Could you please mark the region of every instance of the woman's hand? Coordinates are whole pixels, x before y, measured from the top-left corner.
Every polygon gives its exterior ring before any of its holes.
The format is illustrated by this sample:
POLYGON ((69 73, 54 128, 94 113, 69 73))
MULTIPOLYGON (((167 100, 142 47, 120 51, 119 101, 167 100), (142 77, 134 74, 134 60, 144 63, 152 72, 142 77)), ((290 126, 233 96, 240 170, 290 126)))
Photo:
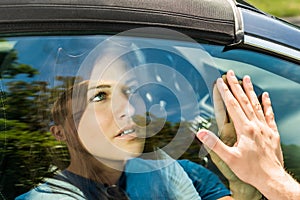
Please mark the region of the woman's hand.
MULTIPOLYGON (((212 151, 208 151, 212 160, 218 168, 227 179, 229 182, 230 190, 233 192, 232 197, 237 200, 241 199, 242 200, 256 200, 261 199, 262 196, 260 192, 255 188, 253 186, 242 181, 237 177, 227 165, 217 154, 212 151)), ((228 146, 232 147, 237 141, 236 134, 233 122, 230 118, 227 112, 225 107, 221 96, 218 90, 216 85, 214 85, 213 92, 213 98, 216 121, 218 126, 219 132, 219 136, 222 142, 228 146)), ((222 78, 225 83, 227 82, 226 76, 223 74, 222 78)))

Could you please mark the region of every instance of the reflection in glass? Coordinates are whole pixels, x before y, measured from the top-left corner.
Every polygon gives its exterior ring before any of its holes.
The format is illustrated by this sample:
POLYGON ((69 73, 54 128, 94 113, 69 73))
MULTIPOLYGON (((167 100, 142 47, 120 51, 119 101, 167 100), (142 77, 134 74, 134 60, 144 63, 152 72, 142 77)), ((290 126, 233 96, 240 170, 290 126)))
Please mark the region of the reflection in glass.
MULTIPOLYGON (((102 145, 106 157, 137 157, 154 161, 167 160, 188 159, 211 168, 211 163, 199 158, 199 142, 194 139, 194 133, 190 130, 191 126, 203 126, 217 132, 210 95, 211 85, 217 76, 230 68, 234 68, 238 75, 250 74, 258 91, 269 90, 273 100, 278 124, 282 137, 286 166, 299 179, 300 172, 299 151, 300 138, 294 133, 299 132, 297 124, 299 120, 299 82, 294 75, 282 70, 284 66, 297 72, 299 66, 264 55, 242 50, 223 51, 222 47, 208 44, 200 46, 195 44, 165 40, 126 38, 126 43, 120 43, 125 47, 116 55, 115 48, 113 57, 102 57, 91 62, 86 58, 94 52, 99 55, 100 51, 95 47, 99 45, 105 47, 106 36, 72 36, 56 37, 36 37, 8 38, 1 41, 0 45, 6 47, 0 52, 1 74, 1 106, 2 104, 0 141, 1 149, 1 191, 7 199, 11 199, 29 190, 46 177, 53 177, 57 172, 69 166, 70 160, 70 151, 64 142, 55 140, 49 130, 55 121, 51 116, 50 109, 59 96, 69 88, 84 82, 87 88, 97 88, 87 93, 92 115, 97 116, 96 108, 103 110, 110 105, 101 107, 94 104, 105 99, 107 94, 98 88, 99 84, 104 85, 103 81, 108 77, 115 79, 115 84, 110 83, 115 89, 110 92, 116 101, 112 104, 120 103, 120 92, 128 98, 126 105, 126 113, 131 115, 137 129, 143 130, 145 134, 139 135, 140 140, 145 142, 141 151, 141 143, 137 143, 136 149, 128 149, 115 145, 115 151, 110 147, 102 145), (206 80, 204 76, 212 68, 219 72, 206 80), (103 64, 108 60, 114 60, 108 64, 103 64), (123 71, 116 67, 122 65, 123 71), (100 67, 94 67, 96 61, 100 67), (208 58, 205 51, 212 56, 208 58)), ((84 104, 76 104, 72 107, 77 110, 73 114, 76 131, 80 131, 79 137, 83 148, 91 152, 97 147, 98 140, 93 149, 86 148, 89 138, 84 133, 81 119, 85 112, 80 109, 84 104)), ((133 161, 126 166, 129 178, 136 169, 137 164, 133 161)), ((92 121, 86 116, 84 124, 97 125, 100 130, 106 128, 97 121, 92 121)), ((116 106, 112 110, 112 118, 116 121, 118 110, 116 106)), ((152 179, 153 182, 160 177, 155 173, 152 179)), ((156 163, 150 166, 151 171, 157 167, 156 163)), ((167 164, 174 170, 179 166, 167 164)), ((124 126, 116 122, 121 130, 124 126)), ((114 165, 105 161, 105 165, 114 165)), ((107 141, 104 137, 101 141, 107 141)), ((166 164, 162 162, 160 167, 166 164)), ((124 131, 133 131, 129 129, 124 131)))

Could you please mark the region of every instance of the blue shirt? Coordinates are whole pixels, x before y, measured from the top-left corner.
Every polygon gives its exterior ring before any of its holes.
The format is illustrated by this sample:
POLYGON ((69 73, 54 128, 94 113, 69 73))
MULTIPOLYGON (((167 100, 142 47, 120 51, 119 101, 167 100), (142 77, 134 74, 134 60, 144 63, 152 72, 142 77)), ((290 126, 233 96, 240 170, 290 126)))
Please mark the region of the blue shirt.
MULTIPOLYGON (((125 171, 119 181, 118 186, 124 190, 130 199, 134 200, 141 199, 145 200, 149 199, 192 199, 213 200, 230 195, 230 191, 224 186, 217 176, 202 166, 193 162, 186 160, 179 160, 165 165, 161 164, 165 161, 157 160, 159 161, 146 160, 135 158, 127 162, 125 169, 125 171)), ((62 199, 105 199, 104 194, 107 190, 106 186, 72 173, 65 170, 55 178, 46 180, 47 182, 16 198, 17 200, 26 199, 39 199, 48 200, 53 199, 57 200, 62 199)))

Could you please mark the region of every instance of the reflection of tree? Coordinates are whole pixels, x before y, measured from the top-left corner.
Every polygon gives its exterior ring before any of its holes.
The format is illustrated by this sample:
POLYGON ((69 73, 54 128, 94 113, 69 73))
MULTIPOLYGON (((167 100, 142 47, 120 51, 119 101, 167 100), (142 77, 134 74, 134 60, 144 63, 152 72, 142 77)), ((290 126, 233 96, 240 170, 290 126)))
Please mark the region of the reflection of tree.
POLYGON ((16 120, 16 119, 29 125, 30 130, 39 130, 45 127, 45 123, 44 123, 42 118, 45 114, 44 112, 45 107, 41 106, 41 104, 38 108, 36 103, 41 99, 39 98, 44 98, 42 93, 41 89, 45 87, 46 83, 42 82, 27 82, 17 80, 19 81, 11 81, 7 83, 8 89, 9 90, 5 92, 4 107, 5 112, 1 113, 1 117, 4 117, 9 120, 16 120), (41 109, 39 111, 40 113, 37 112, 37 109, 41 109))
POLYGON ((18 63, 17 60, 17 52, 14 50, 12 50, 3 57, 5 59, 1 60, 1 65, 0 69, 1 73, 0 74, 0 78, 14 78, 16 75, 21 74, 26 74, 28 77, 32 77, 38 73, 38 71, 30 66, 25 64, 18 63))
POLYGON ((1 126, 0 131, 0 156, 1 161, 0 172, 0 190, 7 198, 12 199, 16 196, 27 191, 43 177, 50 175, 51 171, 49 169, 51 162, 61 167, 66 162, 67 156, 53 159, 53 154, 57 154, 66 148, 55 140, 49 132, 50 114, 50 108, 56 95, 64 88, 68 87, 75 78, 73 77, 56 77, 62 83, 54 88, 49 88, 47 82, 33 80, 34 76, 38 74, 37 70, 28 65, 17 62, 17 55, 16 51, 9 51, 6 56, 3 56, 4 60, 0 61, 1 65, 1 72, 0 77, 6 85, 7 89, 1 92, 2 108, 0 115, 0 122, 1 126))
POLYGON ((1 166, 1 187, 5 196, 13 198, 15 194, 21 193, 36 183, 48 171, 49 163, 51 158, 45 147, 50 147, 56 145, 52 138, 51 140, 51 136, 48 132, 42 133, 39 131, 32 131, 28 124, 20 122, 17 120, 9 120, 1 119, 1 124, 6 126, 2 129, 0 134, 1 154, 2 161, 1 166))
MULTIPOLYGON (((151 152, 157 148, 165 149, 169 155, 177 159, 188 159, 193 161, 199 163, 203 164, 203 162, 199 156, 199 151, 201 146, 201 142, 196 138, 194 133, 191 130, 191 123, 186 121, 176 122, 170 122, 160 118, 156 118, 152 115, 152 121, 147 127, 147 133, 151 136, 146 139, 144 153, 151 152), (161 130, 156 131, 156 127, 161 127, 161 123, 165 123, 161 130), (171 148, 166 148, 170 143, 172 143, 171 148), (155 134, 152 134, 154 130, 155 134)), ((212 124, 210 129, 215 132, 216 127, 215 123, 210 120, 212 124)))

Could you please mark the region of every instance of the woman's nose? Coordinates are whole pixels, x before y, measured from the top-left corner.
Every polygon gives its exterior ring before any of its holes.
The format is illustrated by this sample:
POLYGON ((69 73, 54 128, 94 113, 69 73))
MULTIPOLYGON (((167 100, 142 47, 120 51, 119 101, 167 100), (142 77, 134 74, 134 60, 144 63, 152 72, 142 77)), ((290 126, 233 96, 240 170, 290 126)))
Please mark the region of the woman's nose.
POLYGON ((122 97, 122 101, 121 98, 120 97, 120 101, 121 101, 123 102, 120 104, 122 108, 120 108, 121 113, 120 114, 120 118, 130 118, 134 115, 135 111, 135 110, 134 106, 130 103, 130 98, 126 97, 122 97))

